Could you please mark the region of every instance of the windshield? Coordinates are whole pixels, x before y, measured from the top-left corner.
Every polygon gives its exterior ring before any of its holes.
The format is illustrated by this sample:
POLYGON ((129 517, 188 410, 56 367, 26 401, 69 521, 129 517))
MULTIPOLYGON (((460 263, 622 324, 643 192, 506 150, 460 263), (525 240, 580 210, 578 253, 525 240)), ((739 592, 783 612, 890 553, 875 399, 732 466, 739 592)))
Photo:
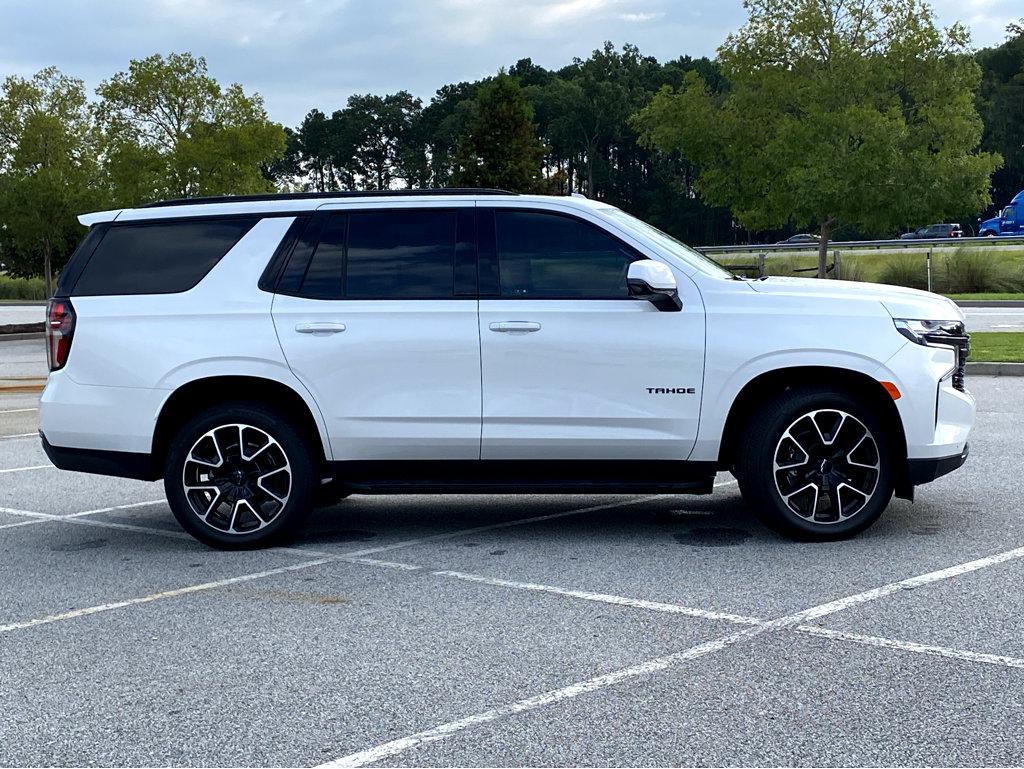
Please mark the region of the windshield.
POLYGON ((735 275, 711 259, 657 228, 617 208, 610 207, 601 211, 628 228, 650 239, 672 254, 682 259, 706 275, 735 279, 735 275))

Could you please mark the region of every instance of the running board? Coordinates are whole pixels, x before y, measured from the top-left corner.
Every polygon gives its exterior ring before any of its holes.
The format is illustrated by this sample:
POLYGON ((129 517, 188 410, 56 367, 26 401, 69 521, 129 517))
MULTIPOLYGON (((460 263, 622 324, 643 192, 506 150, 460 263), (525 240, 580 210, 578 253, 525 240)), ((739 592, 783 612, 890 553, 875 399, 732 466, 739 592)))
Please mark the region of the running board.
POLYGON ((340 488, 351 493, 376 494, 636 494, 653 493, 676 494, 708 494, 712 493, 716 467, 714 462, 659 461, 608 461, 479 460, 449 461, 424 460, 420 461, 356 461, 331 463, 332 482, 340 488))

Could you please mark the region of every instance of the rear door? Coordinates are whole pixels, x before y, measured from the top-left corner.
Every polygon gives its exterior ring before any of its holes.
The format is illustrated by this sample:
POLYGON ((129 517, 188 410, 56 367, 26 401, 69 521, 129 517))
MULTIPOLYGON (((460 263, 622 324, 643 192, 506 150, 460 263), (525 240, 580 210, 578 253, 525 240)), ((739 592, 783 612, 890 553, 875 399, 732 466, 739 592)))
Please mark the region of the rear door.
POLYGON ((649 302, 629 297, 626 282, 627 266, 644 255, 593 222, 548 210, 528 210, 500 207, 480 209, 480 318, 484 407, 482 449, 483 459, 629 459, 685 460, 690 454, 697 432, 703 375, 705 330, 703 304, 691 292, 693 285, 683 273, 677 272, 684 304, 682 312, 661 312, 649 302))
POLYGON ((479 459, 481 412, 480 358, 476 292, 475 223, 472 203, 455 203, 439 208, 397 204, 387 209, 356 207, 318 213, 299 242, 283 274, 273 306, 274 323, 289 366, 314 397, 326 420, 334 460, 434 459, 479 459))

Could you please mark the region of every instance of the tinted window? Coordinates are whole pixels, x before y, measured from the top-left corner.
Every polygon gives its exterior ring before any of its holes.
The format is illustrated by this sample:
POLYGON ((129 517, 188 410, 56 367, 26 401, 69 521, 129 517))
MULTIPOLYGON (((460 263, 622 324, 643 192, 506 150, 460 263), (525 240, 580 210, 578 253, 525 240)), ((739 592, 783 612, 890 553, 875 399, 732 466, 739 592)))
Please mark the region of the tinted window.
POLYGON ((187 290, 196 285, 257 221, 253 218, 240 219, 201 219, 177 222, 114 225, 109 228, 86 265, 74 288, 74 296, 175 293, 187 290))
POLYGON ((456 216, 454 211, 407 210, 349 213, 345 297, 350 298, 444 298, 453 296, 453 272, 456 235, 456 216))
POLYGON ((344 247, 347 230, 348 217, 342 214, 330 216, 324 225, 301 286, 302 295, 312 298, 341 298, 343 291, 344 259, 344 247))
POLYGON ((508 297, 549 298, 628 298, 626 278, 629 263, 640 258, 634 251, 596 227, 569 217, 536 212, 496 211, 495 218, 501 295, 508 297))

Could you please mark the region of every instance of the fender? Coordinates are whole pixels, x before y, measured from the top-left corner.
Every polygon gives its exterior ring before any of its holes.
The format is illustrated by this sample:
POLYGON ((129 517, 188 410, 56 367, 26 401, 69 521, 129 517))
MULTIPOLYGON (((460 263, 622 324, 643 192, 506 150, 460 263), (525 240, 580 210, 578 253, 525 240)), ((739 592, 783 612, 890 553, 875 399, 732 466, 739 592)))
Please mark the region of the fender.
POLYGON ((721 384, 711 382, 712 372, 706 379, 697 439, 689 459, 695 461, 717 461, 727 418, 738 395, 751 381, 764 374, 789 368, 815 367, 840 369, 860 373, 877 380, 880 371, 888 371, 878 360, 859 353, 824 349, 776 350, 755 357, 725 376, 721 384))

